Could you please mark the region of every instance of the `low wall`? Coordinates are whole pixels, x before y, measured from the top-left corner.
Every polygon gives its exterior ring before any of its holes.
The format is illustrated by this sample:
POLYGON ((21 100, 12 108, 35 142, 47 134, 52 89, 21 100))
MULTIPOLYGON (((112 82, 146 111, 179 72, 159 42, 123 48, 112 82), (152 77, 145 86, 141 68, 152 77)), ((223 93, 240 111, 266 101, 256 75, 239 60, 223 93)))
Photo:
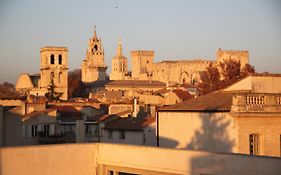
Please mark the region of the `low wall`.
POLYGON ((0 149, 0 175, 33 175, 38 174, 47 175, 52 174, 61 175, 65 174, 72 175, 80 174, 84 175, 97 174, 108 174, 108 171, 119 172, 126 172, 144 174, 192 174, 196 175, 203 174, 216 174, 232 175, 237 174, 241 175, 252 174, 259 175, 264 174, 277 175, 281 174, 281 158, 240 155, 238 154, 224 154, 174 149, 126 145, 110 144, 64 144, 61 145, 17 147, 3 148, 0 149))
POLYGON ((96 157, 95 150, 97 146, 94 144, 63 144, 61 145, 55 145, 47 146, 49 145, 39 146, 32 146, 1 148, 0 151, 0 174, 3 175, 68 175, 91 175, 95 174, 96 157))

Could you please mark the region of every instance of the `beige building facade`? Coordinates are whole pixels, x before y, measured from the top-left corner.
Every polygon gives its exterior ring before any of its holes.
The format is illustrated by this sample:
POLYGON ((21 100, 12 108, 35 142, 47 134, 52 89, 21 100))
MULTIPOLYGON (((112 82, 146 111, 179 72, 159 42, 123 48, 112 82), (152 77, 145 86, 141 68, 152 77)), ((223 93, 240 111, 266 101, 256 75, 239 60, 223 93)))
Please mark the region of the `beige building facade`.
POLYGON ((223 90, 189 100, 170 106, 161 108, 158 112, 158 146, 169 147, 211 151, 220 152, 239 153, 255 155, 261 155, 281 157, 281 97, 280 88, 272 88, 271 86, 278 83, 281 77, 278 75, 252 75, 223 90))

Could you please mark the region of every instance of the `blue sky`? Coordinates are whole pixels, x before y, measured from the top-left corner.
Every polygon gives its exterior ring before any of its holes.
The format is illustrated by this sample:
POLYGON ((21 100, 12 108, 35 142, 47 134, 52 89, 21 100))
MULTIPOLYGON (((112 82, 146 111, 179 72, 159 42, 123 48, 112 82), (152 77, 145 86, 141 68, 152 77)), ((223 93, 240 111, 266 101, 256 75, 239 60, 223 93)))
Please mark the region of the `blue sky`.
POLYGON ((115 54, 119 36, 123 44, 123 54, 130 60, 130 51, 137 49, 155 50, 155 61, 160 61, 166 59, 172 60, 187 59, 215 59, 217 49, 250 50, 250 63, 260 72, 266 71, 270 72, 281 73, 281 0, 196 0, 192 1, 186 0, 87 0, 80 1, 67 0, 0 0, 0 82, 7 81, 15 83, 20 72, 39 73, 40 47, 52 45, 69 47, 69 64, 70 70, 80 68, 81 63, 85 56, 88 40, 92 35, 95 24, 98 35, 102 40, 105 51, 105 62, 111 68, 111 59, 115 54))

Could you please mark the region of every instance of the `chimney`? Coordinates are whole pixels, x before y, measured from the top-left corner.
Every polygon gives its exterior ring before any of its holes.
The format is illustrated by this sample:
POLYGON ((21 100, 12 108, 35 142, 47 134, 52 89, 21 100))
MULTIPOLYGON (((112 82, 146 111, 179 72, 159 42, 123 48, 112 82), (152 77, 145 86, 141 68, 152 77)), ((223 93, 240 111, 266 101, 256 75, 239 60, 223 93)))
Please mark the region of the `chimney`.
POLYGON ((137 117, 137 100, 134 96, 133 103, 133 115, 131 116, 136 117, 137 117))

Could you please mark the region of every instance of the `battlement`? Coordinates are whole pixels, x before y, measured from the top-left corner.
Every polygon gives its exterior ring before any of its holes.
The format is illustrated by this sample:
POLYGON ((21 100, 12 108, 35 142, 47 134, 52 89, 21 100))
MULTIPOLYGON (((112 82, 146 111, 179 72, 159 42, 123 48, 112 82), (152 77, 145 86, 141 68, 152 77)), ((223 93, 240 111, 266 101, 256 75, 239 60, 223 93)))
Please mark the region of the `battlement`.
POLYGON ((63 47, 49 46, 45 46, 47 47, 42 47, 40 50, 40 52, 49 51, 68 51, 67 47, 63 47))
POLYGON ((248 64, 249 60, 249 51, 247 50, 222 50, 220 47, 217 51, 217 61, 230 60, 230 59, 238 61, 240 61, 241 65, 242 68, 245 64, 248 64))
POLYGON ((248 54, 250 52, 247 50, 222 50, 220 47, 217 52, 217 54, 221 53, 236 54, 246 54, 244 53, 248 54))
POLYGON ((131 51, 131 56, 143 55, 150 56, 154 56, 154 51, 146 50, 133 50, 135 51, 131 51))
POLYGON ((159 63, 167 63, 167 64, 172 63, 176 64, 181 63, 198 64, 208 64, 215 61, 211 60, 207 60, 199 59, 178 59, 177 61, 165 59, 159 63))

